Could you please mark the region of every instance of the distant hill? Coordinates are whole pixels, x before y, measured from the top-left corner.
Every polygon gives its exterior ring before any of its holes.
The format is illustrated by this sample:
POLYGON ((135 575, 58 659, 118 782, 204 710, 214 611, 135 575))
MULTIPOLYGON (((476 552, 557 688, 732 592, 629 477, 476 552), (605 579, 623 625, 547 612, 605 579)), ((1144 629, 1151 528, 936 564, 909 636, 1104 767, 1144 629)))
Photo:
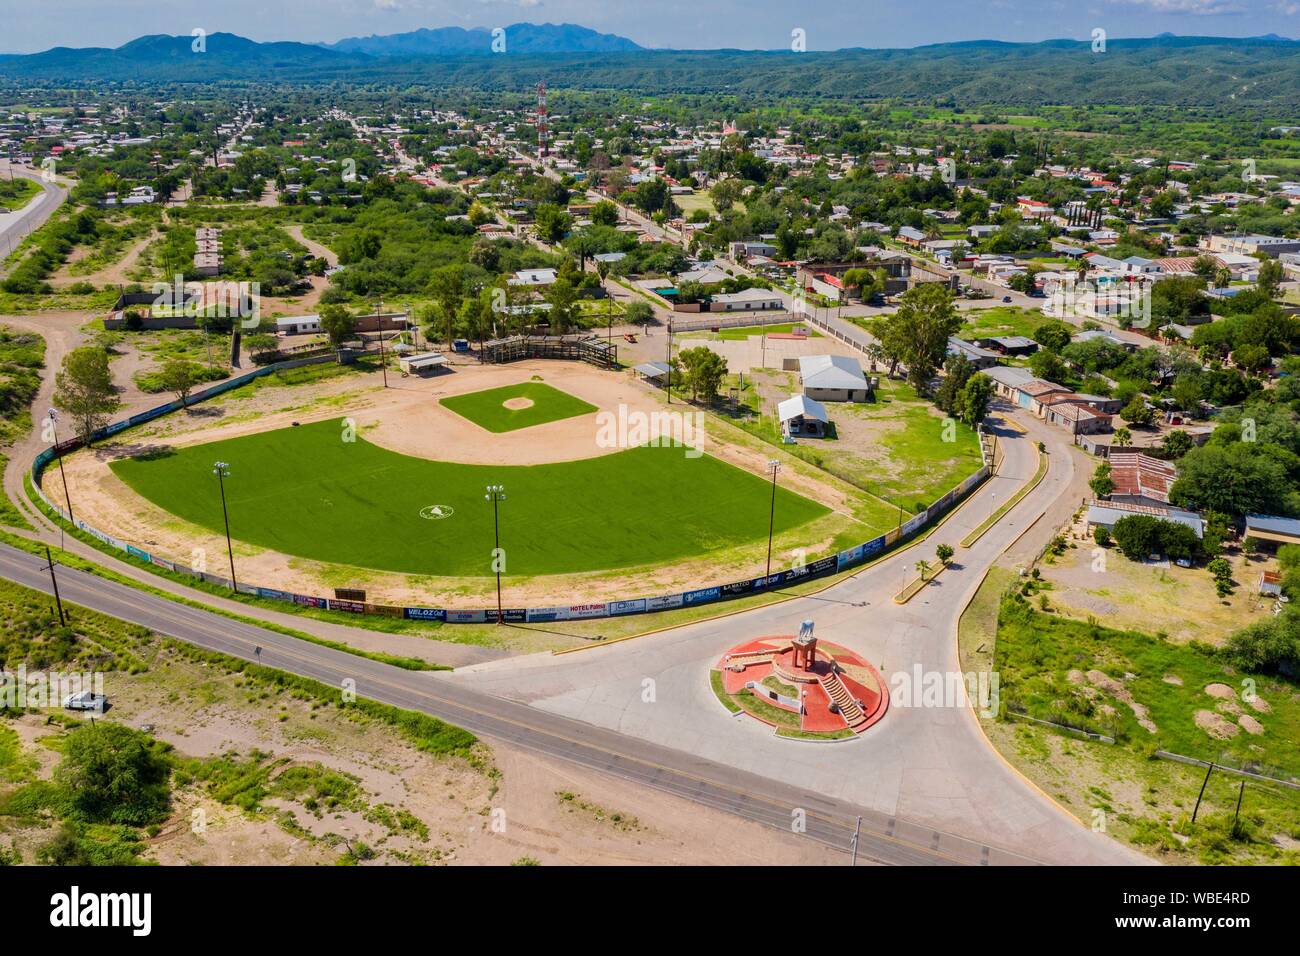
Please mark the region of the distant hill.
POLYGON ((203 37, 200 45, 193 36, 148 35, 137 38, 115 49, 58 47, 31 55, 0 55, 0 76, 15 81, 58 82, 124 81, 133 79, 194 81, 247 78, 254 79, 283 72, 299 72, 358 63, 355 57, 315 45, 293 42, 257 42, 231 33, 214 33, 203 37))
POLYGON ((797 53, 786 51, 681 51, 622 49, 540 52, 526 43, 632 43, 580 27, 518 24, 507 28, 507 55, 484 56, 479 48, 434 54, 417 48, 422 44, 490 43, 490 32, 467 30, 432 30, 322 45, 287 42, 259 43, 230 34, 208 35, 204 54, 191 52, 191 37, 148 36, 114 49, 53 49, 36 54, 0 56, 0 82, 19 86, 36 84, 257 82, 411 84, 523 91, 543 79, 552 87, 619 89, 650 93, 713 93, 826 97, 855 102, 883 100, 977 106, 1019 106, 1111 104, 1267 108, 1292 112, 1300 97, 1300 41, 1271 37, 1237 39, 1169 36, 1110 40, 1104 53, 1093 54, 1086 40, 1056 40, 1033 44, 977 41, 901 49, 797 53))
MULTIPOLYGON (((328 45, 330 49, 351 53, 395 57, 492 54, 493 33, 487 28, 464 29, 459 27, 432 28, 391 35, 347 38, 328 45)), ((605 34, 574 24, 534 24, 521 22, 505 27, 506 52, 543 54, 558 53, 636 51, 644 49, 631 40, 617 35, 605 34)))

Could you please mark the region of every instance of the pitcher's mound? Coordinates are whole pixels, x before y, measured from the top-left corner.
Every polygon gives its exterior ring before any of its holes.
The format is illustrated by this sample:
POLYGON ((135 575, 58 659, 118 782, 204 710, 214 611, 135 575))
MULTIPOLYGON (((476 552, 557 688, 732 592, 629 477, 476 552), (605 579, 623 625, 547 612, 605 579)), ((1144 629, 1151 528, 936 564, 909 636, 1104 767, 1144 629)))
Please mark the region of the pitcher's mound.
POLYGON ((532 399, 524 397, 514 397, 503 402, 503 407, 510 410, 520 410, 532 407, 535 403, 532 399))

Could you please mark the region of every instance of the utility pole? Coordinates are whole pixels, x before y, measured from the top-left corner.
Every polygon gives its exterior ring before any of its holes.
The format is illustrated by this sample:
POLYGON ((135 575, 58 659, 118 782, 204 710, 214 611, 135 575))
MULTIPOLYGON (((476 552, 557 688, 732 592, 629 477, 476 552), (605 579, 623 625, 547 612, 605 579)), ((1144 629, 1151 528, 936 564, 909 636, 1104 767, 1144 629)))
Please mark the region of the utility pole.
POLYGON ((57 610, 61 625, 67 625, 67 619, 61 603, 61 599, 54 570, 55 566, 48 544, 45 548, 47 560, 47 567, 50 573, 57 610))
POLYGON ((861 815, 856 818, 854 834, 851 841, 851 866, 856 866, 856 860, 859 840, 861 821, 861 815))
POLYGON ((775 499, 777 486, 777 476, 780 466, 780 461, 773 459, 767 462, 771 475, 771 500, 769 522, 769 535, 767 555, 767 567, 764 585, 765 589, 770 579, 771 571, 772 543, 773 539, 775 499))
POLYGON ((224 478, 229 476, 229 464, 217 460, 214 464, 214 474, 218 477, 228 551, 232 591, 237 591, 237 585, 233 560, 233 547, 231 541, 226 498, 224 494, 224 478))
POLYGON ((51 424, 51 431, 54 441, 54 447, 59 464, 61 480, 65 494, 65 502, 68 512, 69 523, 76 527, 72 509, 69 490, 63 463, 63 455, 59 444, 56 427, 57 413, 54 408, 50 408, 47 417, 51 424))
POLYGON ((504 487, 499 485, 488 485, 486 489, 485 500, 490 500, 493 505, 494 527, 494 540, 493 563, 496 577, 498 625, 502 625, 504 621, 502 607, 501 582, 502 553, 500 547, 499 522, 499 502, 505 500, 504 487))

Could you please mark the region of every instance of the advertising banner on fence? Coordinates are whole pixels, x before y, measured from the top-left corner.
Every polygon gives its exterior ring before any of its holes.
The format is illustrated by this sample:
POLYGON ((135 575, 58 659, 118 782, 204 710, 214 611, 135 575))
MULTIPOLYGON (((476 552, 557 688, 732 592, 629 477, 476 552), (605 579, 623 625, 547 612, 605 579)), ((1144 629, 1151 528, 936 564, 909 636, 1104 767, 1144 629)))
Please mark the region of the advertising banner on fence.
POLYGON ((687 606, 696 604, 712 602, 719 599, 721 594, 721 588, 716 586, 685 592, 682 596, 682 603, 687 606))
POLYGON ((905 538, 924 526, 928 518, 928 510, 916 515, 904 522, 900 530, 900 536, 905 538))
POLYGON ((292 599, 295 604, 315 608, 326 608, 328 604, 328 599, 312 596, 293 594, 292 599))
POLYGON ((864 552, 865 545, 858 545, 858 546, 839 552, 837 556, 837 569, 841 569, 857 563, 862 560, 864 552))
POLYGON ((369 603, 364 604, 365 613, 396 618, 402 618, 404 615, 401 607, 369 603))
POLYGON ((527 610, 526 620, 530 622, 550 622, 563 620, 567 619, 567 608, 550 607, 548 608, 531 608, 527 610))
POLYGON ((447 619, 445 610, 439 608, 407 607, 403 609, 403 615, 405 619, 415 620, 444 621, 447 619))
MULTIPOLYGON (((481 610, 448 610, 444 611, 446 623, 485 623, 487 619, 487 611, 481 610)), ((495 610, 492 615, 495 619, 495 610)))
MULTIPOLYGON (((506 623, 524 623, 527 619, 527 610, 520 608, 504 608, 501 612, 501 619, 506 623)), ((498 613, 496 609, 490 609, 484 612, 486 623, 496 623, 498 619, 498 613)))
POLYGON ((360 602, 334 599, 328 599, 328 606, 330 610, 334 610, 358 614, 362 614, 366 613, 366 606, 364 602, 360 602))
POLYGON ((258 587, 257 592, 258 596, 263 598, 284 601, 292 601, 294 596, 289 593, 277 590, 258 587))
POLYGON ((607 615, 607 606, 604 602, 597 604, 578 604, 569 606, 568 611, 568 618, 573 620, 582 619, 603 617, 607 615))
POLYGON ((252 595, 258 595, 259 590, 256 586, 240 582, 238 582, 236 590, 240 593, 252 595))
POLYGON ((645 598, 640 599, 617 601, 612 601, 608 603, 609 612, 610 616, 615 616, 642 613, 647 610, 647 602, 645 598))
POLYGON ((677 594, 657 597, 651 597, 646 599, 646 608, 647 612, 666 610, 676 608, 683 606, 683 595, 677 594))
POLYGON ((765 578, 759 578, 724 584, 718 589, 720 593, 720 597, 734 597, 750 593, 761 588, 765 578))
POLYGON ((156 556, 151 557, 151 562, 155 565, 169 571, 174 572, 176 571, 176 566, 171 562, 156 556))

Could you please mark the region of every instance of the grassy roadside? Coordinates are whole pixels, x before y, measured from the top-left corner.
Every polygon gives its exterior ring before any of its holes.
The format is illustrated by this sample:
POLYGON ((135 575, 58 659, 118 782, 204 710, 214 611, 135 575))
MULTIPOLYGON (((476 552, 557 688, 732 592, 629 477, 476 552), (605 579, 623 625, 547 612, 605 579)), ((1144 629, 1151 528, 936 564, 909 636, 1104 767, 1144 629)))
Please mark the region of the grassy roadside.
MULTIPOLYGON (((1207 773, 1204 768, 1156 759, 1144 729, 1115 744, 1086 741, 1051 728, 1004 718, 978 721, 989 742, 1017 770, 1086 825, 1163 862, 1178 864, 1300 864, 1300 793, 1285 787, 1247 780, 1222 771, 1211 774, 1194 826, 1190 820, 1207 773), (1233 824, 1238 797, 1243 807, 1239 822, 1233 824)), ((1000 677, 1002 708, 1032 709, 1033 683, 1052 671, 1052 655, 1067 655, 1070 668, 1089 669, 1088 654, 1098 656, 1092 666, 1129 686, 1148 702, 1161 731, 1173 733, 1183 747, 1192 747, 1178 722, 1199 695, 1200 670, 1213 665, 1199 650, 1162 644, 1141 634, 1130 637, 1131 647, 1111 651, 1118 637, 1076 645, 1069 635, 1034 624, 1026 628, 998 628, 1003 597, 1020 579, 1012 569, 993 567, 961 617, 958 631, 959 657, 964 671, 994 670, 1000 677), (1154 679, 1130 656, 1144 648, 1163 657, 1154 679), (1157 700, 1131 673, 1167 688, 1166 699, 1157 700), (1183 685, 1164 683, 1165 676, 1178 676, 1183 685)), ((1260 695, 1283 707, 1271 716, 1281 723, 1254 741, 1268 752, 1283 753, 1292 746, 1286 727, 1293 704, 1284 687, 1261 683, 1260 695)), ((1207 738, 1202 751, 1188 755, 1216 759, 1218 743, 1207 738)), ((1095 627, 1084 622, 1065 622, 1066 632, 1095 627)))
MULTIPOLYGON (((59 564, 78 570, 187 606, 206 611, 249 625, 259 627, 319 645, 408 670, 451 670, 448 666, 431 663, 420 659, 364 650, 260 619, 247 617, 197 601, 178 596, 128 577, 121 575, 69 552, 55 550, 55 557, 59 564)), ((34 555, 44 556, 44 546, 32 540, 0 530, 0 542, 34 555)), ((53 518, 69 533, 81 540, 84 533, 68 528, 66 522, 53 518)))

